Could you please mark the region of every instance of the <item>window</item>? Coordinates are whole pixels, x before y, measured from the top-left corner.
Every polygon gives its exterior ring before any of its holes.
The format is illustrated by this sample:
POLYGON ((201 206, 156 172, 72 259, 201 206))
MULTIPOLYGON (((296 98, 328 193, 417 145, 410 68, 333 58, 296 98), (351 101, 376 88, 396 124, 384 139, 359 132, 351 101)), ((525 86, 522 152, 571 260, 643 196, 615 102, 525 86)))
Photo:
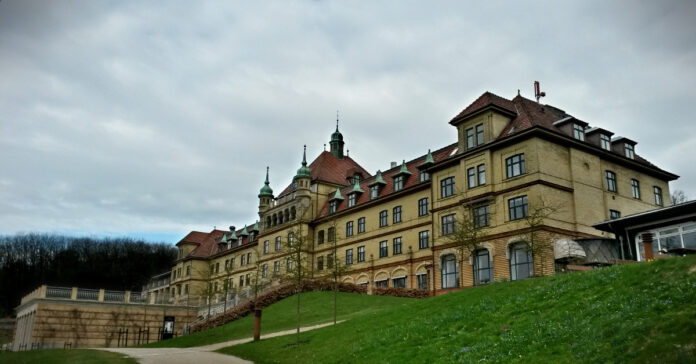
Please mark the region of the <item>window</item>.
POLYGON ((393 255, 397 255, 402 253, 402 238, 400 237, 398 237, 393 239, 393 255))
POLYGON ((632 197, 636 199, 640 199, 640 192, 639 185, 639 181, 635 179, 631 179, 632 193, 632 197))
POLYGON ((240 276, 239 279, 239 287, 243 287, 244 285, 244 276, 240 276))
POLYGON ((356 193, 352 193, 348 195, 348 198, 347 207, 352 207, 355 205, 356 201, 356 197, 357 197, 356 193))
POLYGON ((419 182, 425 182, 430 180, 430 175, 429 173, 424 171, 420 171, 419 174, 419 182))
POLYGON ((364 233, 365 231, 365 217, 362 217, 358 219, 358 233, 364 233))
POLYGON ((275 238, 275 248, 274 246, 275 251, 279 251, 281 248, 281 240, 280 236, 279 236, 275 238))
POLYGON ((378 288, 387 288, 388 286, 388 279, 384 279, 384 280, 375 281, 375 286, 378 288))
POLYGON ((441 181, 441 197, 443 198, 448 197, 454 195, 455 191, 455 181, 454 177, 449 177, 442 180, 441 181))
POLYGON ((280 261, 275 261, 274 264, 274 273, 279 273, 280 269, 280 261))
POLYGON ((585 140, 585 136, 584 129, 581 125, 577 124, 574 124, 574 138, 578 140, 583 141, 585 140))
POLYGON ((423 231, 419 232, 419 249, 427 249, 429 246, 429 231, 425 230, 427 231, 423 231))
POLYGON ((375 186, 370 186, 370 199, 376 199, 379 195, 379 185, 373 185, 375 186))
POLYGON ((406 288, 406 277, 399 277, 397 278, 393 278, 392 281, 392 286, 395 288, 406 288))
POLYGON ((425 290, 429 289, 428 288, 428 278, 427 273, 419 273, 416 275, 417 281, 417 285, 418 289, 425 290))
POLYGON ((246 274, 245 279, 245 283, 248 287, 250 284, 250 274, 246 274))
POLYGON ((479 228, 489 226, 490 215, 489 210, 489 205, 481 206, 473 209, 474 227, 479 228))
POLYGON ((333 254, 328 254, 327 257, 326 261, 326 265, 328 269, 332 269, 334 265, 334 258, 333 254))
POLYGON ((287 259, 286 260, 286 271, 289 272, 293 271, 294 267, 294 260, 293 260, 289 258, 287 259))
POLYGON ((478 145, 482 145, 484 141, 483 124, 478 124, 475 129, 476 133, 476 144, 478 145))
POLYGON ((327 231, 328 231, 328 241, 330 242, 334 242, 335 240, 335 228, 333 227, 329 227, 327 231))
POLYGON ((526 243, 517 243, 510 246, 510 264, 511 280, 522 280, 533 276, 533 263, 531 251, 528 248, 526 243))
POLYGON ((353 221, 350 221, 346 223, 346 237, 349 237, 353 235, 353 221))
POLYGON ((476 187, 476 181, 475 168, 473 167, 467 169, 467 174, 468 188, 472 188, 476 187))
POLYGON ((365 246, 359 246, 357 249, 357 262, 364 262, 365 260, 365 246))
POLYGON ((379 226, 382 227, 387 226, 388 224, 387 220, 388 216, 387 217, 388 213, 386 210, 384 210, 380 212, 379 217, 379 226))
MULTIPOLYGON (((654 255, 667 253, 673 249, 696 249, 696 225, 692 222, 685 222, 678 225, 674 225, 650 231, 655 236, 652 244, 654 255)), ((637 251, 639 254, 639 260, 644 261, 645 259, 643 254, 644 248, 642 238, 642 234, 638 234, 636 239, 637 251)))
POLYGON ((451 215, 446 215, 441 217, 442 225, 442 236, 451 234, 455 232, 455 214, 449 214, 451 215))
POLYGON ((600 144, 601 148, 607 150, 611 150, 611 143, 610 138, 608 135, 604 134, 600 134, 600 144))
POLYGON ((625 155, 627 158, 634 159, 634 149, 633 145, 626 143, 624 144, 625 148, 625 155))
POLYGON ((330 201, 329 208, 329 214, 332 214, 336 212, 337 210, 338 204, 338 200, 332 200, 334 201, 330 201))
POLYGON ((225 260, 225 267, 224 265, 225 270, 228 270, 229 268, 229 260, 225 260))
POLYGON ((252 262, 251 255, 250 251, 247 255, 247 264, 251 264, 252 262))
POLYGON ((454 288, 459 286, 459 279, 457 270, 456 259, 452 253, 443 257, 441 266, 442 278, 442 288, 445 289, 450 288, 454 288))
POLYGON ((240 266, 244 266, 245 265, 246 257, 245 255, 241 255, 241 257, 240 266))
POLYGON ((488 249, 480 249, 474 252, 473 257, 474 284, 477 285, 488 283, 492 281, 492 270, 490 262, 489 253, 488 249))
POLYGON ((660 187, 654 186, 653 188, 654 196, 654 200, 656 205, 662 206, 663 204, 662 195, 662 191, 660 187))
POLYGON ((605 174, 606 174, 607 190, 613 192, 617 192, 616 175, 614 172, 610 171, 607 170, 605 174))
POLYGON ((510 178, 526 173, 524 159, 524 154, 518 154, 513 156, 506 159, 506 166, 507 178, 510 178))
POLYGON ((404 176, 402 175, 400 175, 394 178, 394 191, 398 191, 404 188, 404 176))
POLYGON ((264 264, 262 268, 262 278, 266 278, 267 277, 268 265, 269 264, 264 264))
POLYGON ((427 198, 423 198, 418 201, 418 216, 424 216, 428 214, 428 198, 426 197, 427 198))
POLYGON ((352 265, 353 263, 353 249, 347 249, 346 251, 345 264, 348 265, 352 265))
POLYGON ((527 216, 528 210, 527 199, 527 195, 515 198, 513 198, 508 200, 509 210, 509 217, 510 221, 521 219, 527 216))
POLYGON ((323 256, 319 256, 318 258, 317 256, 317 270, 321 271, 322 269, 323 271, 324 264, 324 260, 323 256))
POLYGON ((320 230, 317 235, 317 244, 320 245, 324 243, 324 230, 320 230))
POLYGON ((466 130, 466 145, 467 149, 471 149, 471 148, 475 147, 474 130, 473 128, 470 128, 466 130))
POLYGON ((190 270, 191 266, 187 266, 186 269, 186 276, 190 276, 190 270))
POLYGON ((478 185, 485 185, 486 181, 485 172, 485 164, 482 164, 477 166, 477 173, 478 181, 478 185))
POLYGON ((610 219, 617 219, 621 217, 621 215, 619 211, 615 210, 610 210, 610 219))
POLYGON ((386 241, 381 241, 379 244, 379 256, 380 258, 387 257, 388 255, 388 242, 386 241))
POLYGON ((401 206, 397 206, 393 208, 393 223, 398 223, 402 221, 402 210, 401 206))
POLYGON ((268 254, 269 252, 269 240, 265 240, 264 242, 263 251, 264 254, 268 254))
MULTIPOLYGON (((230 261, 230 269, 234 269, 234 264, 235 258, 231 258, 230 261)), ((189 271, 187 268, 187 275, 189 275, 189 271)), ((190 268, 189 266, 188 268, 190 268)))

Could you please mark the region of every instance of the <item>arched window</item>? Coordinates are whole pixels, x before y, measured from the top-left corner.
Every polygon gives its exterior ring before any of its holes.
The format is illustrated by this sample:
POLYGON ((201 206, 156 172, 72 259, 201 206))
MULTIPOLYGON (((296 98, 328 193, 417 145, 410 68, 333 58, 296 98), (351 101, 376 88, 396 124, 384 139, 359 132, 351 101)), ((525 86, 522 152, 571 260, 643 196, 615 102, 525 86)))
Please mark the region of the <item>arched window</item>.
POLYGON ((293 207, 291 207, 290 212, 290 220, 295 220, 296 216, 296 209, 293 205, 293 207))
POLYGON ((517 243, 510 246, 510 268, 511 280, 522 280, 533 276, 533 261, 532 254, 526 243, 517 243))
POLYGON ((282 224, 284 222, 284 218, 283 213, 282 211, 279 211, 278 216, 278 224, 282 224))
POLYGON ((450 288, 454 288, 459 286, 459 279, 457 270, 456 259, 454 255, 450 254, 443 257, 441 262, 442 282, 442 289, 450 288))
POLYGON ((276 226, 278 223, 278 219, 276 214, 273 214, 273 226, 276 226))
POLYGON ((269 215, 266 219, 266 228, 270 228, 272 225, 272 220, 270 216, 269 215))
POLYGON ((491 282, 493 277, 492 267, 490 261, 489 251, 486 249, 479 249, 474 252, 473 257, 473 262, 474 284, 477 285, 485 284, 491 282))
POLYGON ((290 214, 288 209, 285 209, 284 214, 284 221, 286 222, 290 220, 290 214))

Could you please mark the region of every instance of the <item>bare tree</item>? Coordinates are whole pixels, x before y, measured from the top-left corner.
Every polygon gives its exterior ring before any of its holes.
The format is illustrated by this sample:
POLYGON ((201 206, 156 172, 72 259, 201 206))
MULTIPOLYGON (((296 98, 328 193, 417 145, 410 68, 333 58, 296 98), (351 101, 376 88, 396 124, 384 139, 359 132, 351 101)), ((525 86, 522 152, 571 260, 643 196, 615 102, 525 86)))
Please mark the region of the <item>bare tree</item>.
POLYGON ((196 270, 197 274, 203 282, 203 285, 199 287, 196 293, 201 298, 205 298, 208 308, 207 320, 211 315, 212 301, 214 297, 219 293, 214 284, 214 277, 215 273, 213 264, 211 264, 208 269, 196 270))
POLYGON ((299 345, 300 323, 300 295, 304 281, 311 275, 311 267, 308 261, 308 257, 311 253, 311 243, 306 231, 303 228, 303 223, 301 220, 288 234, 282 250, 287 258, 286 262, 285 279, 291 282, 294 286, 297 299, 296 313, 297 323, 297 345, 299 345))
POLYGON ((337 249, 339 237, 336 220, 333 220, 330 225, 328 236, 328 243, 331 249, 331 256, 327 258, 327 271, 329 272, 329 276, 333 279, 334 283, 333 292, 333 320, 334 326, 337 322, 337 298, 338 286, 341 277, 347 273, 350 269, 346 262, 342 262, 338 255, 338 249, 337 249))
POLYGON ((485 230, 488 225, 488 216, 478 218, 474 216, 471 206, 464 209, 461 218, 455 219, 454 226, 454 231, 445 236, 445 240, 455 247, 460 266, 460 282, 463 282, 463 261, 474 253, 474 252, 482 247, 483 238, 485 234, 485 230))
POLYGON ((548 256, 553 254, 554 237, 547 233, 543 232, 543 229, 546 225, 546 219, 560 212, 560 206, 551 204, 541 199, 539 203, 529 207, 528 212, 524 219, 526 227, 525 239, 527 244, 527 248, 531 253, 534 261, 540 261, 541 276, 546 274, 544 262, 548 256))
POLYGON ((677 205, 682 203, 688 201, 688 199, 684 191, 682 190, 674 190, 670 196, 670 200, 672 205, 677 205))

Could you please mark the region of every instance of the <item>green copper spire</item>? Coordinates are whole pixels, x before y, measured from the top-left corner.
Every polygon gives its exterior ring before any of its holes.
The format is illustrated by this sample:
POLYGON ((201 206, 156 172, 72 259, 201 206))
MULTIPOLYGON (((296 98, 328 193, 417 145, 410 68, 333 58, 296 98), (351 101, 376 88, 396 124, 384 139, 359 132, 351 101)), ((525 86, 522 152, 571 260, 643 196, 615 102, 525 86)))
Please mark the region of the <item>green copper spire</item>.
POLYGON ((337 189, 332 199, 333 200, 342 200, 345 198, 341 195, 340 191, 341 190, 337 188, 337 189))
POLYGON ((246 236, 250 234, 247 231, 247 226, 245 225, 243 229, 240 233, 239 235, 242 236, 246 236))
POLYGON ((405 162, 405 160, 403 160, 400 170, 397 174, 398 175, 404 174, 407 175, 411 175, 411 173, 407 168, 405 162))
POLYGON ((259 197, 265 196, 269 196, 271 197, 273 196, 273 192, 269 185, 269 167, 267 166, 266 180, 265 181, 264 185, 260 190, 259 197))
POLYGON ((336 131, 331 135, 330 146, 331 153, 338 159, 343 159, 344 157, 343 149, 344 145, 343 136, 339 131, 339 125, 338 110, 337 112, 336 127, 336 131))
POLYGON ((259 231, 259 221, 257 220, 254 225, 253 230, 254 231, 259 231))
POLYGON ((363 193, 364 192, 360 187, 359 181, 357 179, 354 184, 353 188, 351 192, 363 193))
POLYGON ((383 178, 382 175, 381 171, 378 170, 376 173, 374 181, 370 183, 370 185, 381 184, 385 185, 387 184, 383 178))
POLYGON ((225 233, 223 233, 220 243, 227 243, 227 234, 225 233))
POLYGON ((302 165, 297 171, 297 173, 295 177, 295 179, 300 178, 311 178, 311 170, 308 166, 307 168, 306 155, 306 144, 304 147, 302 165))
POLYGON ((433 164, 434 164, 434 160, 432 155, 430 149, 428 149, 428 152, 426 156, 425 161, 420 165, 433 164))

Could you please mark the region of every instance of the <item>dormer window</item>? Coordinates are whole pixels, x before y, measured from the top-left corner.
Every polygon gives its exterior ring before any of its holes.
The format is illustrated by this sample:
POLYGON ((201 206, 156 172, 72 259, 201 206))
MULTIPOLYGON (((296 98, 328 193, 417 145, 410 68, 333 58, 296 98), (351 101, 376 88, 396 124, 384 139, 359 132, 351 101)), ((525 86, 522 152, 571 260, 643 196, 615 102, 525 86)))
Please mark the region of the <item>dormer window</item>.
POLYGON ((360 182, 360 176, 359 174, 355 174, 353 177, 352 183, 355 184, 360 182))
POLYGON ((401 175, 394 178, 394 191, 398 191, 402 189, 403 189, 404 185, 404 177, 405 176, 401 175))
POLYGON ((340 201, 334 200, 329 202, 329 214, 332 214, 336 212, 337 211, 338 203, 340 201))
POLYGON ((600 137, 600 144, 601 148, 607 150, 611 150, 611 140, 609 136, 605 134, 601 134, 600 137))
POLYGON ((347 207, 353 207, 356 203, 357 197, 356 193, 352 193, 348 195, 348 198, 347 207))
POLYGON ((379 195, 380 186, 379 185, 375 185, 370 187, 370 199, 376 199, 379 195))
POLYGON ((430 173, 424 171, 420 171, 419 174, 419 182, 425 182, 430 180, 430 173))
POLYGON ((254 237, 255 233, 252 231, 249 236, 249 241, 251 241, 249 242, 254 241, 254 237))
POLYGON ((483 124, 480 124, 466 130, 466 148, 469 149, 473 148, 479 145, 483 144, 484 140, 483 128, 483 124))
POLYGON ((585 136, 584 127, 578 124, 574 124, 573 127, 573 134, 574 138, 578 140, 583 141, 585 140, 585 136))
POLYGON ((626 143, 624 144, 625 148, 625 155, 627 158, 634 159, 634 149, 633 145, 626 143))

